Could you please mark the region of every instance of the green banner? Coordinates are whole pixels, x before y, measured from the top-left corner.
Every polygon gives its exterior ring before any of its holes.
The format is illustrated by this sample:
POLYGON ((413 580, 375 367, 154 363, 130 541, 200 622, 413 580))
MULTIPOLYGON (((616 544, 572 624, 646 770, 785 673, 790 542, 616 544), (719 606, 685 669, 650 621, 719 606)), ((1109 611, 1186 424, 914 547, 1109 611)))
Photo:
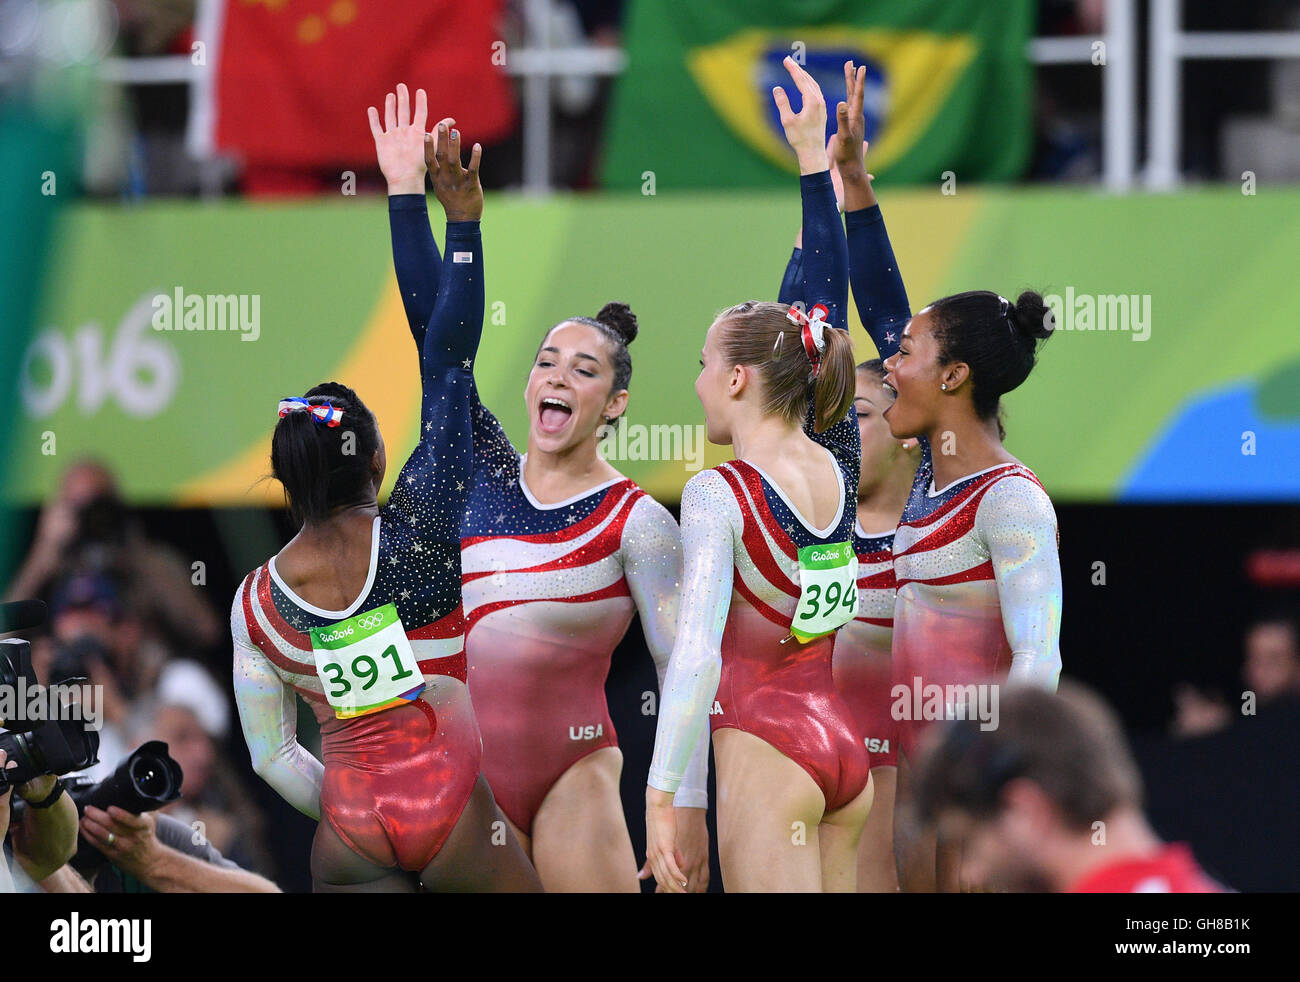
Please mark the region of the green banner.
MULTIPOLYGON (((415 440, 420 397, 416 358, 392 273, 386 207, 380 198, 272 205, 234 202, 70 206, 63 216, 33 340, 13 349, 20 376, 4 491, 21 504, 49 498, 67 467, 85 455, 107 460, 133 503, 282 504, 282 492, 266 475, 278 400, 333 378, 353 386, 375 410, 393 462, 403 458, 415 440), (203 314, 187 331, 185 310, 203 314)), ((1174 195, 1103 196, 1089 190, 891 191, 881 187, 883 206, 914 309, 947 293, 982 287, 1009 295, 1032 286, 1055 299, 1061 331, 1045 345, 1029 381, 1004 399, 1009 449, 1036 471, 1056 500, 1300 500, 1300 294, 1283 286, 1294 279, 1293 229, 1300 226, 1300 190, 1207 189, 1174 195)), ((522 451, 529 433, 523 386, 546 329, 566 317, 592 314, 609 300, 627 301, 640 319, 627 417, 605 447, 613 464, 663 501, 676 502, 686 479, 731 455, 705 441, 695 385, 699 347, 716 312, 741 300, 774 298, 800 216, 794 180, 786 190, 703 195, 489 196, 483 225, 487 316, 475 372, 479 391, 522 451)), ((853 336, 859 359, 874 351, 854 320, 853 336)))
POLYGON ((834 104, 845 97, 842 65, 848 58, 868 69, 864 117, 873 173, 885 182, 939 182, 949 173, 959 181, 1000 181, 1020 176, 1030 151, 1032 69, 1024 52, 1032 30, 1033 4, 1028 0, 804 0, 718 0, 708 3, 681 3, 674 0, 635 0, 629 13, 626 43, 629 66, 616 85, 604 186, 654 193, 667 188, 777 185, 796 170, 770 91, 783 84, 796 111, 802 103, 781 61, 790 55, 819 81, 828 104, 828 135, 834 125, 834 104))

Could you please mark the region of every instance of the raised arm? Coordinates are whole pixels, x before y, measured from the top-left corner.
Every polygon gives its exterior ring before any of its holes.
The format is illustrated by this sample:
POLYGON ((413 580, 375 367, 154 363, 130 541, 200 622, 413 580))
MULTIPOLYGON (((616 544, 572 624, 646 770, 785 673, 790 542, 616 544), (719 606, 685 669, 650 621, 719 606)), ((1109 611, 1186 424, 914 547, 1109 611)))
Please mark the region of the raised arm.
POLYGON ((1057 539, 1057 519, 1049 497, 1037 483, 1024 477, 1010 476, 995 482, 980 502, 976 516, 976 532, 988 551, 997 587, 1004 629, 1013 656, 1008 683, 1036 685, 1055 692, 1061 669, 1059 642, 1063 594, 1057 539))
POLYGON ((799 113, 792 112, 784 89, 777 87, 772 92, 787 140, 795 152, 799 164, 803 215, 801 256, 804 284, 802 299, 809 309, 819 303, 828 309, 827 323, 847 330, 848 258, 847 246, 835 196, 824 139, 826 110, 822 93, 814 79, 788 56, 784 63, 800 92, 803 104, 799 113))
POLYGON ((425 331, 438 294, 442 260, 430 227, 425 198, 425 174, 435 167, 438 136, 442 128, 454 126, 455 119, 447 116, 429 133, 424 132, 427 116, 427 97, 424 89, 417 89, 413 114, 407 87, 399 82, 394 93, 388 93, 385 102, 385 123, 381 127, 377 110, 370 108, 369 117, 378 162, 387 182, 391 241, 395 271, 409 326, 418 347, 422 347, 425 331))
POLYGON ((255 771, 294 808, 314 819, 320 818, 319 802, 324 773, 324 765, 303 748, 296 738, 297 713, 294 694, 283 682, 260 651, 249 638, 238 596, 232 610, 231 625, 234 642, 234 693, 243 731, 255 771))
POLYGON ((844 63, 847 101, 837 105, 837 132, 831 139, 828 150, 842 183, 846 218, 850 284, 861 322, 874 343, 881 358, 889 357, 897 350, 902 330, 911 315, 907 295, 865 163, 866 144, 862 111, 865 86, 865 67, 854 68, 851 61, 844 63))

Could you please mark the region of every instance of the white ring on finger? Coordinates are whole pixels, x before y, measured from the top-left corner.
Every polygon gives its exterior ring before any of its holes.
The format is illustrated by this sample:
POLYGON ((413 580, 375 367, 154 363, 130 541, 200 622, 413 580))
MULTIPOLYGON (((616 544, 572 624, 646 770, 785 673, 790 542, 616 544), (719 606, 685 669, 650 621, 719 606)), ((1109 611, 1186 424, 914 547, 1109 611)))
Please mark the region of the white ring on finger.
POLYGON ((110 845, 114 844, 115 840, 115 834, 110 831, 108 834, 107 839, 108 844, 110 845))

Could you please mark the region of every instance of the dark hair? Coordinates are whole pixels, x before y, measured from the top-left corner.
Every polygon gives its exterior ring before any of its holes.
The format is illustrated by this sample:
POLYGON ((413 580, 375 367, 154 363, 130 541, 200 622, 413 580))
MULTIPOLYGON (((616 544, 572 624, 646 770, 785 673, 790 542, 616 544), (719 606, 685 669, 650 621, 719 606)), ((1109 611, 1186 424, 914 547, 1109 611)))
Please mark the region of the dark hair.
MULTIPOLYGON (((887 372, 882 359, 876 358, 859 363, 856 367, 856 371, 866 372, 872 375, 882 382, 886 376, 887 372)), ((1006 434, 1004 424, 1002 407, 997 408, 997 425, 1000 440, 1005 440, 1006 434)))
POLYGON ((757 368, 766 394, 762 412, 780 415, 793 425, 801 425, 807 415, 809 399, 813 401, 814 430, 820 433, 844 417, 852 405, 854 390, 852 344, 847 331, 827 326, 825 332, 826 348, 821 357, 821 368, 815 380, 798 328, 788 317, 790 305, 772 302, 748 301, 722 311, 716 320, 724 326, 721 336, 721 349, 732 365, 745 365, 757 368))
POLYGON ((915 780, 916 804, 923 821, 933 822, 950 808, 980 820, 993 818, 1002 808, 1002 791, 1009 782, 1023 777, 1037 785, 1058 807, 1065 822, 1082 832, 1120 806, 1140 807, 1142 799, 1141 779, 1116 716, 1095 694, 1080 685, 1064 682, 1058 694, 1031 687, 1002 688, 997 727, 986 731, 978 719, 954 721, 919 762, 915 780))
POLYGON ((304 524, 315 524, 325 520, 335 507, 368 501, 372 492, 371 460, 379 445, 379 434, 374 416, 352 389, 337 382, 326 382, 313 387, 304 396, 311 405, 329 404, 344 411, 341 424, 333 428, 318 422, 306 411, 289 412, 278 420, 273 434, 271 453, 272 474, 284 487, 287 505, 297 521, 304 524))
POLYGON ((942 298, 931 305, 941 363, 965 362, 970 368, 974 409, 983 420, 997 415, 1000 397, 1023 383, 1035 365, 1039 342, 1051 336, 1055 328, 1054 315, 1037 292, 1025 290, 1013 304, 991 291, 972 291, 942 298))

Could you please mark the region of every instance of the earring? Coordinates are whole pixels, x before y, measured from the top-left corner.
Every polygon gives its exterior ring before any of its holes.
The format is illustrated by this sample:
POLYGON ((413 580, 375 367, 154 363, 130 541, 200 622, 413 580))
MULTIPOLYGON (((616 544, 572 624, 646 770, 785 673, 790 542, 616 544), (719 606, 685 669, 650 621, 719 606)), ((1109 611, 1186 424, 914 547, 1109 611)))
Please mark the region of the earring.
POLYGON ((614 417, 604 416, 603 419, 605 424, 608 425, 612 423, 614 417))
POLYGON ((941 390, 947 391, 947 387, 946 383, 941 383, 941 390))

